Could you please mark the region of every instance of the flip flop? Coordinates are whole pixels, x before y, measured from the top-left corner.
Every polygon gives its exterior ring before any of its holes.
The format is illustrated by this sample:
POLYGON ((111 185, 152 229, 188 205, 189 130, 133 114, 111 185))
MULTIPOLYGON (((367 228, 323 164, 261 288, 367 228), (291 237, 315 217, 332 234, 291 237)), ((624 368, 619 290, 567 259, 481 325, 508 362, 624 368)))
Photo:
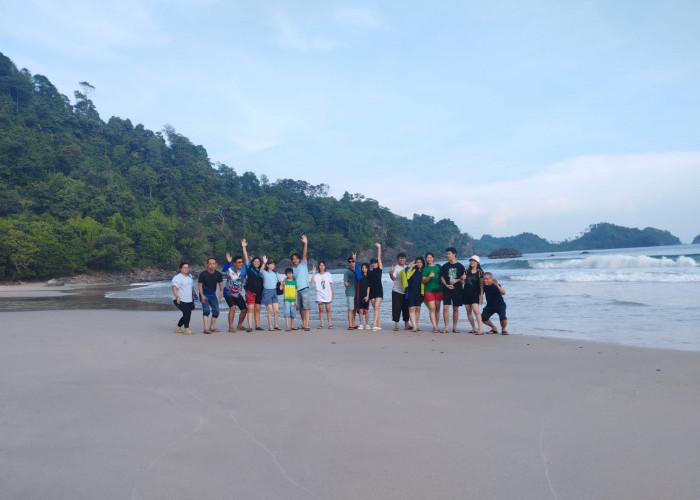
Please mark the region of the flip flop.
POLYGON ((485 333, 489 334, 498 334, 499 332, 495 330, 491 330, 485 333))
POLYGON ((455 329, 451 331, 454 333, 461 333, 460 330, 455 329))
POLYGON ((443 329, 439 331, 441 332, 439 333, 449 333, 449 330, 445 329, 443 329))
POLYGON ((333 327, 334 326, 330 325, 329 324, 328 329, 333 329, 333 327))
POLYGON ((476 335, 482 335, 485 333, 481 332, 475 332, 476 335))
POLYGON ((294 331, 299 330, 299 328, 298 327, 294 327, 290 329, 294 331))
POLYGON ((276 326, 276 327, 273 328, 273 330, 275 330, 280 331, 281 329, 281 328, 276 326))
POLYGON ((467 333, 473 334, 476 334, 477 332, 477 331, 472 329, 472 330, 467 333))
POLYGON ((509 335, 509 333, 507 331, 503 330, 501 334, 504 335, 509 335))
POLYGON ((395 331, 399 331, 399 329, 400 328, 396 327, 392 330, 395 331))
POLYGON ((215 328, 211 330, 210 329, 210 333, 215 332, 220 332, 220 330, 215 328))

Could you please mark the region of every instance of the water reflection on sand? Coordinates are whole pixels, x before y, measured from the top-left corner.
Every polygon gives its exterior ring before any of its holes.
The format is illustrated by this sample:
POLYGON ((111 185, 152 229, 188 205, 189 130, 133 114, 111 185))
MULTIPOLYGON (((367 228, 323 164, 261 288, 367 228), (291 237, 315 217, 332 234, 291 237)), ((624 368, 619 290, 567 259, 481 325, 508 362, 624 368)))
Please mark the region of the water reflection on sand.
POLYGON ((58 286, 50 290, 64 292, 48 297, 22 297, 4 296, 0 297, 0 312, 19 311, 56 310, 103 309, 162 311, 174 309, 169 303, 162 304, 126 298, 106 298, 105 293, 113 291, 127 290, 132 287, 127 284, 122 285, 110 283, 112 284, 87 285, 63 291, 58 286))

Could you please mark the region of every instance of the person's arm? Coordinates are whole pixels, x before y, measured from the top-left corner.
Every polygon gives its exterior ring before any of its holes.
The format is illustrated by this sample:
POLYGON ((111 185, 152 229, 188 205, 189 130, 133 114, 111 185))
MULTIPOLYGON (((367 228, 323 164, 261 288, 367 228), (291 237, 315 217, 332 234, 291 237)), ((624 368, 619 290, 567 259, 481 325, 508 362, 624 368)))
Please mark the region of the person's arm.
POLYGON ((379 269, 383 269, 383 266, 381 256, 381 244, 377 242, 375 245, 377 247, 378 257, 377 255, 378 265, 379 269))
POLYGON ((308 239, 306 235, 302 235, 301 239, 303 243, 302 261, 307 261, 308 240, 308 239))
POLYGON ((244 257, 244 261, 246 265, 247 266, 249 262, 249 259, 247 251, 247 241, 245 238, 241 240, 242 249, 244 257))
POLYGON ((202 302, 203 304, 206 300, 206 297, 203 292, 203 284, 200 280, 200 282, 198 282, 198 286, 199 294, 202 302))
POLYGON ((422 271, 415 271, 417 272, 421 272, 421 280, 423 284, 427 284, 434 276, 434 271, 431 271, 427 276, 423 276, 422 273, 422 271))
POLYGON ((440 271, 440 280, 445 288, 450 289, 450 290, 454 289, 454 285, 450 283, 447 283, 445 273, 442 271, 446 268, 446 264, 440 271))
POLYGON ((480 283, 480 288, 479 303, 480 305, 483 304, 484 289, 483 278, 483 272, 482 275, 479 279, 480 283))
POLYGON ((395 269, 399 266, 398 265, 397 263, 396 265, 391 267, 389 273, 390 279, 393 281, 395 281, 398 277, 399 276, 394 274, 395 269))
POLYGON ((310 283, 316 284, 315 283, 316 268, 315 266, 316 265, 312 266, 312 272, 311 270, 312 277, 311 275, 310 283))
POLYGON ((219 287, 219 291, 218 298, 220 301, 223 297, 223 289, 224 291, 223 278, 222 280, 218 282, 219 287))
POLYGON ((506 292, 498 283, 498 281, 494 276, 493 281, 494 285, 496 286, 501 295, 505 295, 506 293, 506 292))
POLYGON ((224 265, 222 269, 222 274, 226 274, 231 266, 232 258, 231 254, 227 252, 226 254, 226 258, 227 262, 224 265))
POLYGON ((177 286, 173 285, 172 287, 172 291, 176 299, 177 304, 180 304, 180 299, 177 286))
POLYGON ((361 266, 357 258, 356 253, 352 252, 353 259, 355 260, 355 270, 356 280, 359 282, 363 277, 361 269, 361 266))

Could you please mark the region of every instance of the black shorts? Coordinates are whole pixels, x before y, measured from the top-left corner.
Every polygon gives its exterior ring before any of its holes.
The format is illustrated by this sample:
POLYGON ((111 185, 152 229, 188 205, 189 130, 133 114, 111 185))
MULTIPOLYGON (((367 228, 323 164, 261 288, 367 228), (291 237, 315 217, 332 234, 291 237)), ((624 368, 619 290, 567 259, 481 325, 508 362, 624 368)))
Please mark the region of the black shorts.
POLYGON ((231 295, 226 295, 224 298, 229 308, 236 306, 242 311, 247 309, 247 307, 244 298, 241 296, 235 297, 231 295))
POLYGON ((472 290, 465 289, 463 295, 463 305, 479 304, 479 298, 480 292, 472 290))
POLYGON ((451 305, 454 307, 461 307, 462 303, 462 290, 457 290, 443 289, 443 305, 451 305))
POLYGON ((499 306, 491 306, 488 304, 485 306, 482 312, 482 322, 488 321, 493 314, 498 314, 500 321, 507 320, 506 313, 506 305, 505 303, 499 306))

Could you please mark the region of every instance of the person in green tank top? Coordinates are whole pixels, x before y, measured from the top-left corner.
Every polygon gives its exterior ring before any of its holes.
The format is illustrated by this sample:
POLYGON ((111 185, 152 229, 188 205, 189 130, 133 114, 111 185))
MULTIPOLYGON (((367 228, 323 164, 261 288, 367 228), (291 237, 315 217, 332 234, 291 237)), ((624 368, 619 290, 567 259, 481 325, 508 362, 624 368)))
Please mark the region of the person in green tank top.
POLYGON ((429 310, 429 315, 433 328, 434 333, 438 332, 440 304, 442 300, 442 284, 440 280, 440 265, 434 263, 434 254, 428 252, 425 256, 426 264, 422 271, 425 296, 425 302, 429 310))

